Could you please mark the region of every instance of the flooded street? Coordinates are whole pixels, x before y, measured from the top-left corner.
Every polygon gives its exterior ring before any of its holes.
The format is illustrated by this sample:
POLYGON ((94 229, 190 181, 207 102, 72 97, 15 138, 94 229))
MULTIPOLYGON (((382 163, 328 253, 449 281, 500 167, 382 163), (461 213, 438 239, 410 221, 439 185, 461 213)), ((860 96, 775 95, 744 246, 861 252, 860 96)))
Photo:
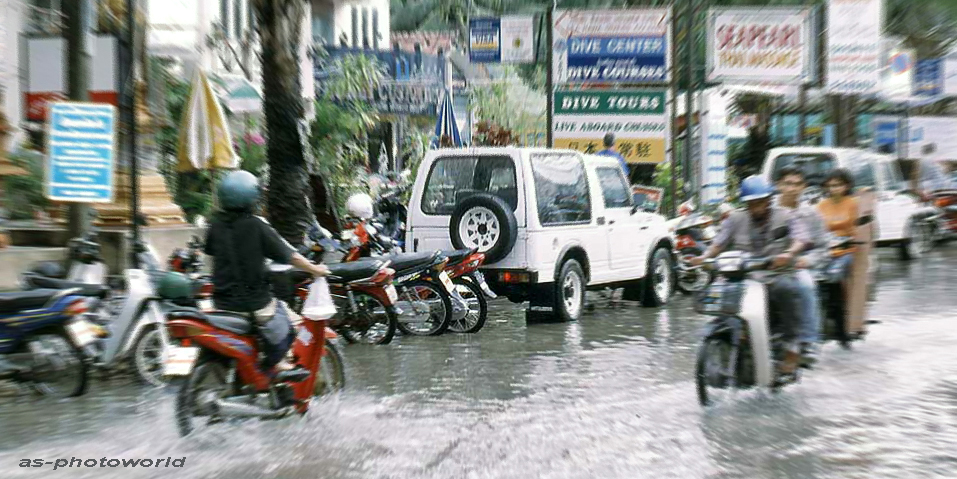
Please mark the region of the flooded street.
POLYGON ((827 343, 817 368, 780 393, 741 391, 732 402, 707 410, 698 406, 693 379, 694 359, 704 317, 694 314, 690 300, 680 295, 664 310, 645 309, 632 302, 613 305, 596 294, 590 296, 596 310, 577 323, 526 326, 522 310, 503 300, 494 301, 487 328, 472 336, 449 334, 436 338, 398 338, 392 345, 379 347, 346 346, 347 391, 316 402, 305 419, 218 425, 185 439, 178 438, 173 419, 174 390, 148 390, 127 377, 94 380, 86 397, 59 402, 24 394, 0 396, 0 476, 6 479, 23 477, 382 478, 844 478, 955 477, 957 464, 957 247, 951 242, 920 261, 906 263, 896 260, 896 251, 885 249, 871 319, 881 321, 849 352, 827 343), (186 458, 183 468, 20 468, 21 459, 186 458))

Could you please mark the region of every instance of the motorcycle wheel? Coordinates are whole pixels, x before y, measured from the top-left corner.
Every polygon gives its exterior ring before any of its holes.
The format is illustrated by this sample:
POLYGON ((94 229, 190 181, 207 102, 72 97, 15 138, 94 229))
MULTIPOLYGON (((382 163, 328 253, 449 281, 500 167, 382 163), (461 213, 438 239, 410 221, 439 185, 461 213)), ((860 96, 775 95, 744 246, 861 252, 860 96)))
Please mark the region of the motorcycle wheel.
POLYGON ((325 345, 326 354, 320 362, 320 368, 315 382, 314 393, 316 397, 334 393, 344 389, 346 380, 343 358, 335 342, 327 341, 325 345))
POLYGON ((82 353, 68 338, 65 331, 54 334, 42 334, 32 339, 28 342, 36 344, 42 352, 34 358, 38 359, 31 373, 32 381, 31 388, 40 395, 58 398, 77 397, 85 392, 87 384, 89 366, 82 353))
POLYGON ((733 393, 733 377, 729 377, 726 373, 730 368, 730 359, 733 346, 727 334, 709 336, 704 339, 698 351, 696 362, 696 384, 699 403, 703 406, 711 406, 724 401, 733 393))
POLYGON ((354 314, 348 313, 350 317, 346 318, 341 326, 336 330, 350 343, 357 343, 374 345, 387 344, 391 342, 394 337, 398 321, 394 306, 386 306, 374 296, 362 292, 356 291, 354 295, 357 310, 354 314))
POLYGON ((456 321, 452 321, 449 328, 452 331, 458 333, 475 333, 482 329, 487 320, 488 310, 487 300, 479 286, 472 281, 463 277, 454 278, 453 282, 457 291, 467 303, 469 311, 463 320, 456 321))
POLYGON ((175 411, 177 426, 181 436, 187 436, 202 424, 202 418, 206 418, 206 425, 216 422, 218 419, 213 401, 220 398, 226 397, 231 389, 227 376, 227 369, 224 364, 211 358, 205 358, 201 357, 183 384, 176 398, 175 411))
POLYGON ((138 379, 144 384, 155 387, 165 387, 168 383, 168 378, 163 375, 163 353, 164 347, 160 331, 156 327, 152 327, 141 335, 134 345, 132 362, 137 374, 138 379))
POLYGON ((712 274, 700 268, 692 272, 679 274, 677 285, 678 290, 687 295, 691 295, 700 292, 709 286, 713 280, 712 274))
POLYGON ((442 285, 422 280, 414 280, 402 285, 399 295, 400 302, 404 301, 410 303, 407 307, 413 310, 404 312, 399 316, 398 329, 407 335, 422 336, 437 336, 448 330, 452 320, 452 309, 451 298, 442 285), (426 312, 418 313, 413 307, 412 302, 419 303, 426 303, 430 309, 426 312), (405 317, 408 312, 414 313, 414 319, 423 319, 420 321, 410 321, 405 317))

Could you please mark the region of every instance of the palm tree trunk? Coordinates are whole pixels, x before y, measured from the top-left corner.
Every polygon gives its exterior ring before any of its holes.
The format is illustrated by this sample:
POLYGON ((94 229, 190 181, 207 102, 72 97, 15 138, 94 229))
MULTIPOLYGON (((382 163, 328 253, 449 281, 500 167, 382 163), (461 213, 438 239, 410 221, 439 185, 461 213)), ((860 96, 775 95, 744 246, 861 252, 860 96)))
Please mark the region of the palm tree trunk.
POLYGON ((305 11, 304 0, 254 0, 261 45, 263 101, 267 133, 267 156, 270 175, 267 196, 268 217, 271 223, 282 236, 293 245, 301 244, 304 230, 301 222, 308 217, 307 182, 307 166, 299 126, 304 117, 304 108, 301 90, 298 51, 302 22, 305 11))

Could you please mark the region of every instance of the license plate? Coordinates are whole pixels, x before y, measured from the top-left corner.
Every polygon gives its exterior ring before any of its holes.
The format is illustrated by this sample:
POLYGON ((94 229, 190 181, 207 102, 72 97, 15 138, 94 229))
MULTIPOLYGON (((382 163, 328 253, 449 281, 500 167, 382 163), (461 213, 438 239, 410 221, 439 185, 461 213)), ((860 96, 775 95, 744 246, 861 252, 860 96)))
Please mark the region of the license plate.
POLYGON ((164 375, 171 376, 184 376, 190 373, 200 351, 199 347, 178 347, 170 346, 164 362, 164 375))
POLYGON ((79 347, 83 347, 91 343, 97 339, 97 331, 93 324, 86 320, 82 319, 75 319, 68 324, 67 328, 75 344, 79 347))
POLYGON ((394 304, 397 302, 398 298, 397 292, 395 286, 390 284, 390 285, 386 286, 385 290, 390 301, 394 304))
POLYGON ((200 310, 203 311, 212 311, 214 310, 213 301, 210 299, 204 299, 198 301, 198 305, 200 310))
POLYGON ((451 279, 447 273, 443 271, 439 276, 440 280, 448 292, 451 293, 456 289, 451 279))

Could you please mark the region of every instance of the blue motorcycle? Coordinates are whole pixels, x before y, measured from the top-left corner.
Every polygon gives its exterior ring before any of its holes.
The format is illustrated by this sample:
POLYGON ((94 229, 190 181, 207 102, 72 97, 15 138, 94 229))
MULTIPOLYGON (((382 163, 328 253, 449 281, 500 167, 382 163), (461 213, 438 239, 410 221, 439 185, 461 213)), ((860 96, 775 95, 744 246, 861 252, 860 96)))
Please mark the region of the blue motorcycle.
POLYGON ((104 334, 104 330, 86 318, 88 301, 74 289, 60 290, 53 288, 11 293, 0 293, 0 380, 10 380, 28 385, 39 394, 62 398, 82 395, 86 388, 89 363, 88 355, 84 351, 104 334))

